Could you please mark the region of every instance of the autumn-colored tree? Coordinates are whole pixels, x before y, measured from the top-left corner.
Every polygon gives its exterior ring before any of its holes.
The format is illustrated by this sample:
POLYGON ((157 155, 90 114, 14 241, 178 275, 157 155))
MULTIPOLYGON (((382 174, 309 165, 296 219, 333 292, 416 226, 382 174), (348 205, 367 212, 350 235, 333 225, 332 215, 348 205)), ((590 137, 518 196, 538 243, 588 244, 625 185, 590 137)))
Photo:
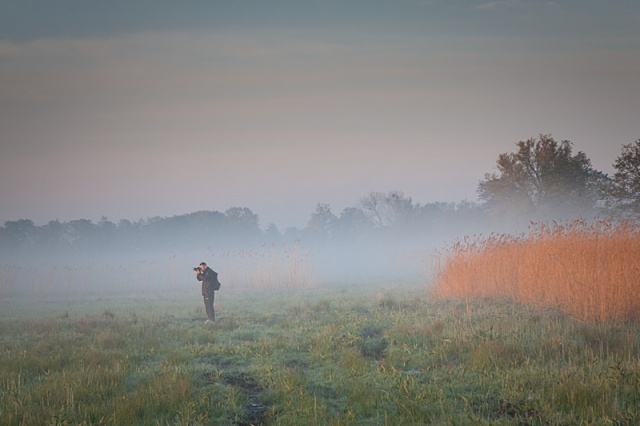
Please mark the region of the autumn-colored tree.
POLYGON ((592 215, 595 211, 600 194, 601 180, 607 177, 592 168, 590 159, 581 151, 573 155, 571 142, 566 140, 559 142, 549 135, 541 135, 537 138, 517 142, 517 152, 500 154, 497 161, 497 173, 487 173, 484 180, 479 183, 478 191, 479 197, 493 211, 502 215, 506 213, 520 217, 547 219, 560 217, 565 218, 592 215))

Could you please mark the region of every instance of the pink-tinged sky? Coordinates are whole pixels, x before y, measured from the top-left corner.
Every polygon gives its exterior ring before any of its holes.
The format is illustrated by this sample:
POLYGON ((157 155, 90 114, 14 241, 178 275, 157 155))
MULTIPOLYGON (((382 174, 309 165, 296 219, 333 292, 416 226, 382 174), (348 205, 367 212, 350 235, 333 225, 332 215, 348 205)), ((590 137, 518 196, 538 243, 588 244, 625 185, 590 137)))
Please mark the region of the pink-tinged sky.
POLYGON ((373 191, 399 190, 420 204, 438 201, 476 201, 477 184, 494 166, 499 153, 513 151, 518 141, 545 134, 574 142, 574 151, 584 151, 597 169, 610 174, 623 145, 640 139, 640 2, 615 0, 533 1, 385 1, 163 2, 91 2, 65 0, 43 4, 36 1, 0 2, 0 222, 28 218, 40 225, 52 220, 99 219, 104 215, 114 222, 247 206, 259 216, 263 229, 271 222, 280 228, 305 226, 317 203, 328 203, 336 215, 373 191))

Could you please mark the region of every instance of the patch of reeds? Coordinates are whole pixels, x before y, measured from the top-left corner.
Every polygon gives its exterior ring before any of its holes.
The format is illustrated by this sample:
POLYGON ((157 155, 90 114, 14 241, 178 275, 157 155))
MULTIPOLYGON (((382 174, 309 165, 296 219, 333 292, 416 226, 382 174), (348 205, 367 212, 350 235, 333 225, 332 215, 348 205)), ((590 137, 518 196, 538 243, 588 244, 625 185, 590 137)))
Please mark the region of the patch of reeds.
POLYGON ((528 234, 516 236, 500 234, 487 237, 465 238, 440 254, 435 273, 434 295, 452 297, 506 297, 521 303, 556 307, 578 319, 591 322, 636 321, 640 318, 640 260, 640 226, 627 223, 614 223, 609 220, 590 222, 582 219, 562 224, 556 223, 550 225, 534 224, 528 234))
POLYGON ((224 270, 221 281, 234 288, 310 288, 317 285, 318 281, 315 275, 313 265, 309 251, 303 248, 297 241, 294 245, 282 247, 265 245, 257 249, 230 251, 222 253, 216 260, 224 270))

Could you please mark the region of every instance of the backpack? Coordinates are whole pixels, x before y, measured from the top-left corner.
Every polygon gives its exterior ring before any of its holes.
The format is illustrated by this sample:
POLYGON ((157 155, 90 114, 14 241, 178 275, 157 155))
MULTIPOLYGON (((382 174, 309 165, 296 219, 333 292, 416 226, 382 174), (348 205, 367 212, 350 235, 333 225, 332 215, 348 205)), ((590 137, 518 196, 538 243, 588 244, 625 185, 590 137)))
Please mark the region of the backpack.
POLYGON ((217 272, 213 271, 212 270, 214 279, 213 282, 213 284, 212 289, 216 291, 220 289, 221 285, 220 281, 218 280, 218 276, 217 272))

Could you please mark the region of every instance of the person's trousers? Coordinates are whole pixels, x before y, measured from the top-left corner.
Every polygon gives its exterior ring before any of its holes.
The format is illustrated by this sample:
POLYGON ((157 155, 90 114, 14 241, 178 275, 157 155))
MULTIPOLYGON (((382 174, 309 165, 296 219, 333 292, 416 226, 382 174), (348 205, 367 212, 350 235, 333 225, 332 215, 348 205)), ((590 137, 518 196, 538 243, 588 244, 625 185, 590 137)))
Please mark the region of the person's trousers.
POLYGON ((215 320, 214 305, 214 291, 209 291, 211 292, 206 293, 203 295, 205 308, 207 316, 209 320, 213 321, 215 320))

